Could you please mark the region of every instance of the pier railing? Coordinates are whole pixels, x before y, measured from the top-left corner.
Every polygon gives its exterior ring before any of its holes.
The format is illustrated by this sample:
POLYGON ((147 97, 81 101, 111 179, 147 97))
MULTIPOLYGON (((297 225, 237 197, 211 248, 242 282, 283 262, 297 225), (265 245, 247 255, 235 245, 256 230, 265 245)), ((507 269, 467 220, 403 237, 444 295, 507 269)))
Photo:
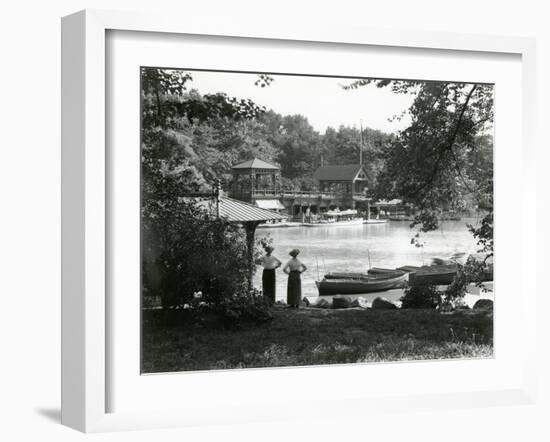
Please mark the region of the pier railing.
POLYGON ((325 199, 333 199, 352 196, 351 195, 334 192, 308 191, 277 190, 267 189, 256 189, 250 192, 233 193, 231 194, 237 197, 268 198, 310 198, 314 199, 318 198, 325 199))

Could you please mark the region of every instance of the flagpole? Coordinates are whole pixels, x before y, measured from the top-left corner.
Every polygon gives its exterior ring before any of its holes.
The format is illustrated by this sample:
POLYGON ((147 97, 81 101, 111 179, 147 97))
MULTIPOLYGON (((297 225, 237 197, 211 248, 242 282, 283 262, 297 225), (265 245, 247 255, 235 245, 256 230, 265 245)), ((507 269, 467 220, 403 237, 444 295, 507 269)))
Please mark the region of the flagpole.
POLYGON ((363 157, 363 135, 362 118, 360 121, 360 165, 362 165, 363 157))

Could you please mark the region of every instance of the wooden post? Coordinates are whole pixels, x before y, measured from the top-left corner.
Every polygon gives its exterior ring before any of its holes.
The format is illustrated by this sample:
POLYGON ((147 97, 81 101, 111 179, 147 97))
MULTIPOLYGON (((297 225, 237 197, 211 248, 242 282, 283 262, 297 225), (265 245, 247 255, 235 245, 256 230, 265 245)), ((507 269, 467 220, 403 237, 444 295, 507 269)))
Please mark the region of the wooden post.
POLYGON ((253 203, 254 201, 253 196, 254 198, 255 182, 253 171, 251 171, 250 176, 250 198, 248 202, 253 203))
POLYGON ((216 206, 216 217, 219 218, 220 216, 220 202, 221 184, 221 180, 216 178, 215 182, 214 191, 216 206))
POLYGON ((370 201, 368 198, 366 201, 367 210, 366 208, 367 212, 367 220, 368 220, 372 219, 370 217, 370 201))

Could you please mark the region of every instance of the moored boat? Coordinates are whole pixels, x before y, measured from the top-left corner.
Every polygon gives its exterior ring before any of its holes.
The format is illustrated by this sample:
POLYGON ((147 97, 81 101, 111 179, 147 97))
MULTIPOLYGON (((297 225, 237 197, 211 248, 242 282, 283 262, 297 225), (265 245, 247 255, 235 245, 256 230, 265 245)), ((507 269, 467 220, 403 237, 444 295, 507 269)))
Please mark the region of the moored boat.
POLYGON ((341 227, 346 226, 359 225, 363 225, 363 218, 355 218, 357 219, 348 220, 320 222, 306 222, 302 223, 303 226, 308 227, 317 227, 336 226, 341 227))
POLYGON ((316 281, 320 296, 326 296, 340 294, 359 294, 382 291, 404 287, 408 277, 406 272, 396 272, 389 274, 382 274, 378 275, 374 274, 354 273, 337 273, 327 274, 324 279, 320 281, 316 281))
POLYGON ((403 266, 398 268, 398 270, 402 270, 407 272, 410 274, 409 281, 414 282, 423 283, 433 285, 448 285, 452 283, 458 271, 458 266, 455 264, 448 264, 446 265, 412 266, 403 266))
POLYGON ((380 277, 384 275, 387 277, 394 276, 396 277, 408 273, 401 270, 393 269, 383 269, 374 267, 374 268, 368 270, 367 273, 357 272, 331 272, 324 275, 325 279, 366 279, 376 277, 380 277))
POLYGON ((258 225, 258 229, 277 228, 299 227, 303 224, 299 222, 289 221, 280 221, 282 222, 264 223, 258 225))
POLYGON ((307 227, 343 226, 362 225, 363 223, 363 218, 357 215, 357 210, 351 210, 337 211, 329 211, 313 216, 309 216, 302 225, 307 227))
MULTIPOLYGON (((409 282, 416 282, 434 285, 448 285, 452 283, 458 271, 458 265, 455 263, 435 265, 415 266, 410 265, 404 266, 394 269, 379 268, 375 267, 369 270, 369 273, 374 274, 392 274, 396 271, 403 271, 409 273, 409 282)), ((487 271, 483 275, 482 281, 493 281, 493 267, 491 262, 487 267, 487 271)))
POLYGON ((364 219, 363 223, 366 224, 385 224, 387 223, 387 219, 364 219))

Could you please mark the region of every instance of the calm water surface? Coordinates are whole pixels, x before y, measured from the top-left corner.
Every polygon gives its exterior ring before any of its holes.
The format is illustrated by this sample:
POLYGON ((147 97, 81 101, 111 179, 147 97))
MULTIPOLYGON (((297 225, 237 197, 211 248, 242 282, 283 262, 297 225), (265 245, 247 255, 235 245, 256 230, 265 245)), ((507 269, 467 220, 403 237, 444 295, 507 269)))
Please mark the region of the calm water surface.
MULTIPOLYGON (((302 292, 304 296, 317 296, 318 292, 314 281, 326 273, 336 271, 365 272, 370 266, 393 268, 405 265, 418 265, 429 264, 433 257, 447 258, 454 253, 462 252, 473 253, 477 248, 473 236, 467 231, 466 223, 478 225, 478 219, 463 219, 459 221, 444 221, 438 231, 422 234, 423 248, 415 247, 410 241, 416 231, 410 229, 409 222, 391 221, 385 224, 376 224, 339 227, 335 226, 321 227, 297 227, 262 229, 257 230, 256 237, 268 236, 272 238, 275 249, 273 254, 284 263, 290 258, 288 253, 293 247, 301 250, 299 259, 308 267, 308 271, 302 274, 302 292)), ((277 300, 286 300, 286 290, 287 276, 279 269, 277 273, 277 300)), ((253 280, 256 287, 261 287, 261 268, 259 268, 253 280)))

